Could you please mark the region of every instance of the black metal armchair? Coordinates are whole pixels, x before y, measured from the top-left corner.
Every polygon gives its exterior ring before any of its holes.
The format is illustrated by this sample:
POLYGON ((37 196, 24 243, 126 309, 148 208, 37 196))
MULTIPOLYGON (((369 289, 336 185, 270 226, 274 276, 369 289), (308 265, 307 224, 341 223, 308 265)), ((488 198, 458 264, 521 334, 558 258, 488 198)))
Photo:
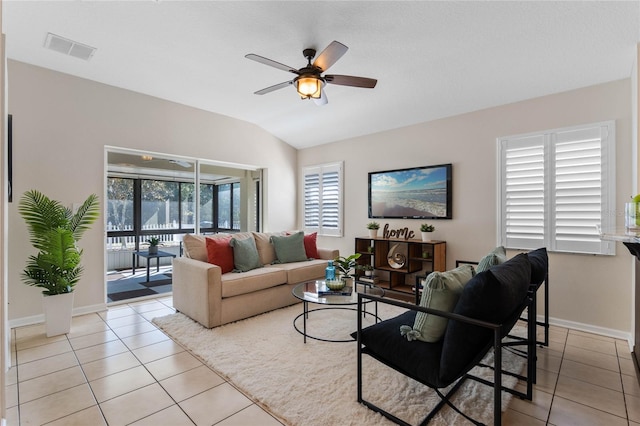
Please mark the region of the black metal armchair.
MULTIPOLYGON (((360 311, 357 334, 357 397, 359 402, 399 424, 408 425, 405 421, 365 399, 363 387, 362 356, 367 355, 403 374, 433 389, 442 400, 428 414, 422 424, 428 423, 438 411, 446 404, 474 423, 481 424, 460 411, 449 400, 468 378, 493 387, 494 399, 493 416, 495 425, 501 425, 501 392, 506 391, 525 399, 532 400, 532 384, 531 367, 526 377, 516 372, 504 371, 502 364, 502 350, 510 344, 503 341, 532 302, 531 277, 531 264, 526 254, 521 254, 502 264, 476 275, 465 287, 452 314, 394 300, 359 294, 359 311, 363 309, 362 302, 372 300, 405 308, 406 312, 398 316, 363 329, 360 311), (399 332, 401 325, 412 323, 418 311, 447 318, 448 322, 443 339, 435 343, 406 340, 399 332), (474 366, 478 365, 491 348, 494 352, 493 381, 477 377, 469 373, 474 366), (527 392, 523 393, 503 386, 502 378, 506 373, 527 381, 527 392), (445 395, 439 389, 455 384, 445 395)), ((527 323, 527 360, 530 366, 535 364, 535 320, 530 319, 527 323)))

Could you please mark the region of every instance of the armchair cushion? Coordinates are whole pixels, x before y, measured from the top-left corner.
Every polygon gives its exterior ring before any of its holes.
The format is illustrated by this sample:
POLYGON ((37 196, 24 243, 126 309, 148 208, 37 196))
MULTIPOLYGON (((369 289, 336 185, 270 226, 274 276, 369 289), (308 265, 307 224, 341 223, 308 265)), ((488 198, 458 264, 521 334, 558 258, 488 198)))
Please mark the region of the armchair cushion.
MULTIPOLYGON (((465 285, 469 282, 476 273, 472 265, 463 265, 455 269, 445 272, 432 272, 427 278, 421 299, 420 306, 435 309, 442 311, 451 312, 456 305, 465 285)), ((403 335, 409 340, 420 340, 426 342, 436 342, 441 339, 445 332, 448 320, 447 318, 420 312, 415 316, 415 321, 412 328, 406 325, 402 326, 400 330, 403 335)))
MULTIPOLYGON (((417 341, 411 342, 407 340, 398 333, 398 329, 401 325, 413 322, 417 311, 408 311, 400 315, 365 328, 361 332, 361 342, 367 349, 368 353, 381 361, 392 365, 399 371, 405 374, 436 386, 440 385, 437 366, 440 362, 442 346, 442 341, 434 343, 417 341)), ((352 334, 356 338, 356 333, 352 334)))
POLYGON ((531 264, 531 284, 535 284, 537 288, 545 281, 547 276, 548 270, 548 257, 546 248, 543 247, 536 250, 532 251, 527 254, 531 264))
MULTIPOLYGON (((519 316, 518 308, 522 306, 528 291, 531 279, 531 266, 527 254, 522 253, 506 262, 493 267, 489 270, 478 274, 465 286, 453 313, 492 323, 503 324, 509 321, 515 322, 519 316)), ((492 332, 488 329, 458 321, 449 321, 443 343, 441 366, 441 379, 445 382, 459 376, 460 371, 470 369, 481 359, 485 352, 483 348, 488 348, 492 342, 492 332)), ((510 330, 512 324, 505 326, 506 331, 510 330)))
POLYGON ((492 267, 504 263, 506 260, 506 252, 504 246, 498 246, 480 260, 475 270, 479 273, 487 270, 492 267))

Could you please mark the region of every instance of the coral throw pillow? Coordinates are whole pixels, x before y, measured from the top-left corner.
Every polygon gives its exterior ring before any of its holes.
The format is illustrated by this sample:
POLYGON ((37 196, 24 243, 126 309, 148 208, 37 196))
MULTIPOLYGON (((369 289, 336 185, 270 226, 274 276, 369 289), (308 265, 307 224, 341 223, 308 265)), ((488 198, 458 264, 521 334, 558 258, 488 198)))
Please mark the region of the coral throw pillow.
POLYGON ((234 262, 233 249, 230 244, 232 237, 212 238, 206 238, 206 242, 208 262, 219 266, 223 273, 231 272, 234 268, 234 262))
POLYGON ((304 246, 307 258, 318 259, 320 258, 317 248, 317 233, 314 232, 310 234, 304 235, 304 246))

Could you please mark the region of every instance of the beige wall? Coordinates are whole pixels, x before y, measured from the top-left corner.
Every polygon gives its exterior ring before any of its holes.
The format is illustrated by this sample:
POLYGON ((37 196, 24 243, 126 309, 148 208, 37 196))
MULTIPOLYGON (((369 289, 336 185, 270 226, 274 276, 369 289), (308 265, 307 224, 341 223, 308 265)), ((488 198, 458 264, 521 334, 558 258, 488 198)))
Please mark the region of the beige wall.
MULTIPOLYGON (((448 118, 299 151, 298 156, 299 167, 345 159, 345 238, 320 238, 321 244, 336 246, 344 253, 353 253, 355 236, 366 236, 367 210, 367 172, 453 162, 453 220, 430 221, 436 226, 435 238, 447 240, 447 267, 454 267, 456 259, 477 260, 497 244, 496 205, 497 137, 607 120, 616 120, 617 207, 621 212, 624 201, 631 195, 632 186, 631 169, 631 83, 628 79, 448 118)), ((626 337, 631 329, 631 283, 632 257, 619 242, 616 257, 552 254, 550 258, 550 314, 557 322, 626 337)), ((381 226, 388 222, 391 227, 408 227, 418 233, 421 220, 380 220, 381 226)), ((618 223, 623 225, 623 217, 618 214, 618 223)))
MULTIPOLYGON (((14 142, 14 190, 17 198, 28 189, 37 189, 69 206, 81 202, 92 192, 104 199, 104 145, 115 146, 265 167, 269 169, 265 190, 267 194, 265 229, 292 229, 295 225, 296 150, 254 125, 227 117, 10 60, 8 66, 9 94, 9 113, 13 114, 14 142)), ((28 255, 33 252, 28 240, 26 227, 17 212, 17 199, 9 207, 9 243, 8 276, 9 320, 30 321, 42 313, 39 290, 21 283, 20 274, 28 255)), ((98 308, 105 303, 104 278, 104 224, 99 223, 86 233, 80 244, 84 250, 85 273, 75 292, 75 310, 79 312, 98 308)))
MULTIPOLYGON (((372 171, 452 162, 454 166, 454 220, 435 221, 437 238, 447 239, 447 265, 452 268, 456 259, 477 259, 496 244, 496 137, 612 119, 616 120, 617 204, 619 209, 632 191, 631 80, 623 80, 339 142, 296 152, 293 148, 251 124, 143 95, 9 60, 9 113, 14 114, 14 178, 16 195, 35 187, 68 205, 82 201, 91 192, 103 195, 104 146, 109 145, 266 167, 265 210, 266 230, 293 229, 302 209, 295 202, 298 170, 301 166, 341 160, 345 162, 345 236, 341 238, 320 238, 320 246, 337 247, 344 253, 353 252, 353 237, 366 234, 367 212, 367 172, 372 171)), ((551 255, 551 314, 557 322, 623 336, 631 330, 631 258, 620 244, 615 257, 556 254, 551 255)), ((23 320, 42 314, 37 290, 21 284, 19 274, 30 251, 25 227, 14 203, 9 206, 9 319, 23 320)), ((85 275, 76 292, 76 310, 90 310, 104 303, 103 224, 85 234, 82 245, 85 250, 85 275)), ((421 221, 390 220, 381 222, 417 230, 421 221)))

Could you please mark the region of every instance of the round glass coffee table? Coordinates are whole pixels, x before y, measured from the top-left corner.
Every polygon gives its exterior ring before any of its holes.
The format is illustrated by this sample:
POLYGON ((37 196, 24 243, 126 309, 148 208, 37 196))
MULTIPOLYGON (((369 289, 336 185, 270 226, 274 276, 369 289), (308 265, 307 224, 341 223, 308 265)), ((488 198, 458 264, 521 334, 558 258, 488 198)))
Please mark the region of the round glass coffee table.
MULTIPOLYGON (((307 338, 321 341, 332 342, 352 342, 356 339, 330 339, 322 338, 308 334, 307 329, 307 320, 310 313, 319 311, 340 309, 344 310, 357 311, 358 297, 358 293, 363 293, 379 297, 384 297, 385 293, 384 289, 371 285, 356 284, 350 295, 318 295, 318 288, 325 283, 321 279, 312 281, 301 283, 294 287, 292 293, 295 297, 303 302, 303 312, 293 320, 293 325, 296 331, 303 335, 305 344, 307 338), (303 326, 302 330, 298 327, 297 322, 302 316, 303 320, 303 326), (309 309, 309 304, 319 305, 321 307, 309 309)), ((379 321, 377 301, 365 301, 364 304, 363 316, 371 315, 377 323, 379 321), (367 311, 366 307, 373 303, 374 307, 374 312, 367 311)))

